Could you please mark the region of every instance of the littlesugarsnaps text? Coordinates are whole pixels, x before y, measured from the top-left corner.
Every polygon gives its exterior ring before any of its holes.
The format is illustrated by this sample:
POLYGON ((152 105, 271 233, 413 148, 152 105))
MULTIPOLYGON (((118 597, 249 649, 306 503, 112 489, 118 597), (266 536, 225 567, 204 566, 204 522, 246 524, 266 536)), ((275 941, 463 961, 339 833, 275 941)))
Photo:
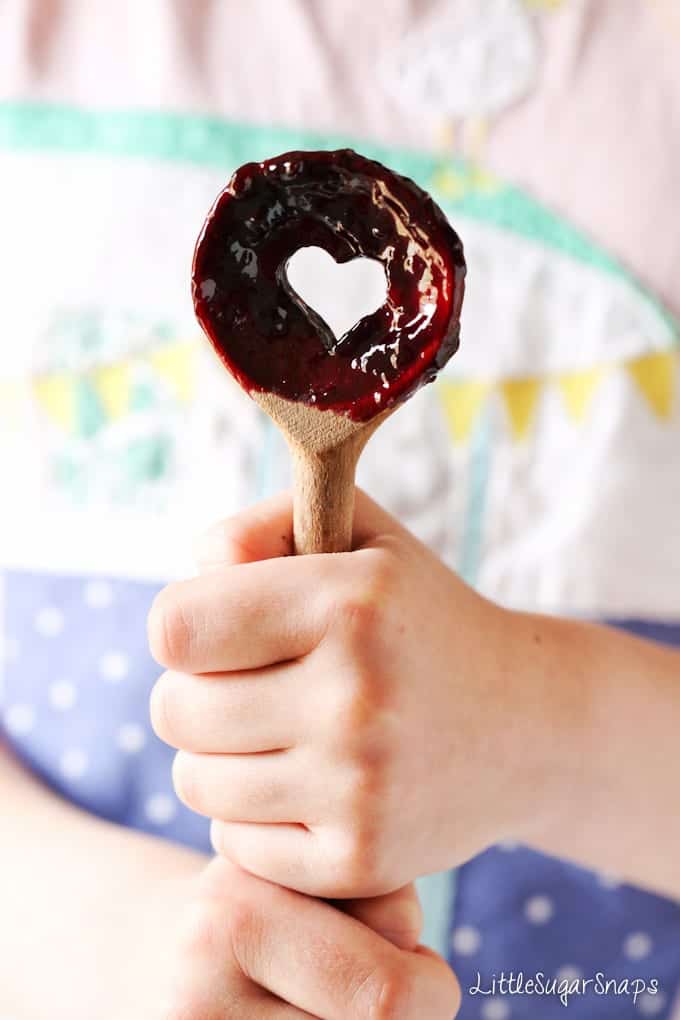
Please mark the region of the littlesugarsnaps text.
POLYGON ((485 977, 478 970, 475 983, 468 988, 468 995, 473 996, 479 995, 496 997, 513 996, 533 996, 558 998, 564 1007, 568 1007, 572 998, 592 995, 629 998, 635 1005, 641 996, 656 996, 659 992, 659 983, 657 979, 609 977, 603 972, 597 972, 591 977, 551 977, 542 972, 527 976, 521 971, 504 971, 485 977))

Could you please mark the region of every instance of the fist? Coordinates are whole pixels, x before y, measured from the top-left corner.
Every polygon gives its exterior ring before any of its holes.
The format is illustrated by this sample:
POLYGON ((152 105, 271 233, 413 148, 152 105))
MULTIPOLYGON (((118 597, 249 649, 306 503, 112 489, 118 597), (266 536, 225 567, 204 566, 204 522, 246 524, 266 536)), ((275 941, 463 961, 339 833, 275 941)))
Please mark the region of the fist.
MULTIPOLYGON (((314 1016, 322 1020, 423 1020, 451 1020, 460 1000, 457 982, 443 960, 423 949, 401 951, 353 917, 347 916, 329 905, 277 887, 248 875, 218 856, 183 891, 181 908, 177 902, 176 920, 155 933, 154 944, 167 995, 156 993, 145 1015, 172 1020, 300 1020, 314 1016)), ((412 920, 415 895, 411 888, 390 901, 363 905, 366 921, 396 924, 412 920)))
POLYGON ((156 734, 177 749, 173 780, 179 797, 192 809, 213 819, 212 838, 216 850, 255 875, 308 894, 333 898, 376 896, 399 888, 417 876, 458 863, 497 838, 513 835, 518 806, 517 773, 506 766, 515 751, 515 729, 506 722, 516 712, 509 670, 503 668, 507 614, 471 591, 427 549, 362 494, 358 493, 352 553, 292 557, 292 510, 289 497, 281 497, 215 528, 202 547, 200 577, 169 586, 157 597, 148 620, 152 653, 167 669, 152 692, 151 713, 156 734))

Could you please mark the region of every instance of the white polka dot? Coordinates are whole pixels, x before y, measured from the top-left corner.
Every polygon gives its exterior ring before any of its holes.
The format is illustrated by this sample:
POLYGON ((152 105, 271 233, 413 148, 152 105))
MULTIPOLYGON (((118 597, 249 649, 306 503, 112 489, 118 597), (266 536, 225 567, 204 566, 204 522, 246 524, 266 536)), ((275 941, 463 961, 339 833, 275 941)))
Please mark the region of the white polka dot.
POLYGON ((69 748, 61 756, 59 764, 62 775, 68 779, 78 779, 85 775, 88 769, 89 763, 88 755, 82 749, 76 748, 69 748))
POLYGON ((64 615, 62 611, 56 607, 43 607, 36 615, 34 621, 35 630, 42 636, 47 637, 54 637, 59 635, 64 629, 64 615))
POLYGON ((661 992, 654 994, 647 992, 643 992, 637 1000, 637 1008, 642 1015, 648 1017, 658 1016, 664 1009, 667 1003, 665 995, 661 992))
POLYGON ((144 729, 140 724, 132 722, 124 724, 118 729, 117 738, 117 744, 120 750, 129 754, 135 754, 142 750, 146 742, 146 733, 144 729))
POLYGON ((35 722, 35 711, 31 705, 22 703, 19 703, 8 706, 4 713, 3 718, 5 727, 8 733, 14 737, 18 737, 26 735, 33 729, 35 722))
POLYGON ((551 920, 554 914, 554 905, 552 900, 546 896, 540 895, 531 898, 526 902, 524 910, 527 920, 533 924, 544 924, 551 920))
POLYGON ((451 939, 451 944, 454 951, 463 956, 472 956, 478 951, 481 945, 481 936, 478 930, 471 926, 461 926, 454 930, 451 939))
POLYGON ((497 844, 499 850, 506 852, 513 852, 518 849, 519 845, 516 841, 510 840, 505 840, 497 844))
POLYGON ((653 943, 651 938, 648 934, 641 932, 637 932, 628 936, 625 941, 623 947, 623 952, 627 958, 634 961, 638 961, 646 958, 651 954, 653 947, 653 943))
POLYGON ((612 889, 617 889, 621 884, 621 880, 616 876, 606 873, 602 873, 598 875, 598 883, 605 888, 612 889))
POLYGON ((177 803, 174 798, 167 794, 163 793, 157 793, 148 798, 145 805, 145 812, 148 819, 155 824, 162 825, 169 823, 175 817, 177 810, 177 803))
POLYGON ((113 589, 109 582, 102 580, 92 580, 85 585, 84 592, 84 600, 89 607, 95 609, 102 609, 107 608, 113 603, 113 589))
POLYGON ((569 965, 565 965, 558 970, 555 976, 558 982, 567 982, 571 984, 572 982, 581 980, 583 976, 581 971, 576 967, 569 965))
POLYGON ((510 1008, 508 1004, 500 999, 492 998, 481 1007, 480 1014, 481 1020, 508 1020, 511 1014, 510 1008))
POLYGON ((59 711, 66 711, 73 707, 77 699, 77 690, 74 684, 69 681, 64 680, 53 682, 49 688, 48 694, 49 700, 53 708, 59 711))
POLYGON ((99 661, 99 670, 102 676, 108 681, 113 682, 117 682, 126 677, 129 670, 129 661, 126 653, 115 651, 109 651, 102 656, 99 661))

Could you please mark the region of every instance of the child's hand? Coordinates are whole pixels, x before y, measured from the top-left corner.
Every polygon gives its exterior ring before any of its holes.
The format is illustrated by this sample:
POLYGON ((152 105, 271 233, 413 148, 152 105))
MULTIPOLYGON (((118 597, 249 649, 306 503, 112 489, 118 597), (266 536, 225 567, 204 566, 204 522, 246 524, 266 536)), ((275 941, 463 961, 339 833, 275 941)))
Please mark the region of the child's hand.
POLYGON ((546 761, 544 727, 531 724, 545 714, 544 693, 523 688, 514 634, 516 616, 477 596, 419 542, 362 494, 358 492, 353 553, 291 558, 291 505, 283 496, 229 521, 210 532, 202 556, 203 576, 167 587, 157 599, 150 615, 150 638, 153 655, 168 668, 152 694, 152 719, 158 735, 179 750, 173 771, 177 793, 191 808, 212 818, 215 849, 255 874, 309 894, 338 897, 377 895, 405 884, 416 876, 457 863, 497 839, 519 835, 535 811, 546 761))
POLYGON ((3 876, 12 878, 0 883, 0 1016, 57 1020, 295 1020, 315 1016, 322 1020, 450 1020, 460 999, 455 978, 442 959, 417 946, 423 917, 412 885, 382 898, 344 903, 342 910, 255 878, 218 856, 214 860, 159 839, 97 819, 62 801, 30 775, 0 745, 0 786, 3 796, 3 876))
MULTIPOLYGON (((175 896, 169 889, 165 891, 159 930, 145 932, 145 946, 154 950, 158 979, 155 983, 147 972, 141 978, 141 998, 136 997, 128 1016, 156 1020, 300 1020, 313 1015, 321 1020, 397 1020, 451 1020, 460 1000, 456 980, 444 961, 422 948, 407 951, 396 948, 363 924, 327 904, 272 885, 245 873, 218 856, 196 876, 176 884, 175 896)), ((381 911, 389 924, 401 918, 409 925, 416 902, 413 889, 402 892, 402 902, 375 901, 364 906, 365 919, 380 922, 381 911)))

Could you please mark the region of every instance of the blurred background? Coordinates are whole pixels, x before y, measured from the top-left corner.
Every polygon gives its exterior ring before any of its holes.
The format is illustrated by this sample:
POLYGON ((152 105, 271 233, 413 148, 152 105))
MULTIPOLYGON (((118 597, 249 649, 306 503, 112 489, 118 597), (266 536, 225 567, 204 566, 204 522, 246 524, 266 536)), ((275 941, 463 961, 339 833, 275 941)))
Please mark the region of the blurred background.
MULTIPOLYGON (((122 0, 0 0, 0 457, 4 472, 0 561, 4 569, 4 730, 27 763, 67 798, 106 817, 195 845, 208 845, 204 820, 192 818, 171 793, 168 751, 151 736, 145 700, 156 671, 146 652, 143 619, 151 597, 165 579, 191 570, 190 542, 198 528, 288 484, 288 460, 280 437, 215 361, 194 320, 188 286, 193 245, 207 211, 237 165, 294 149, 352 147, 413 178, 438 201, 463 239, 469 266, 461 348, 435 385, 425 388, 382 428, 361 461, 360 482, 476 587, 509 606, 602 618, 674 642, 680 633, 677 580, 680 564, 677 379, 680 254, 677 172, 680 157, 680 9, 672 0, 122 0)), ((510 846, 492 849, 457 875, 434 878, 427 887, 429 940, 446 948, 464 980, 479 967, 587 971, 589 939, 603 969, 642 972, 651 959, 652 926, 677 945, 678 909, 637 891, 510 846)), ((312 263, 305 282, 341 322, 350 324, 373 279, 342 292, 312 263)), ((469 1002, 463 1020, 556 1016, 547 1005, 469 1002)), ((645 1013, 668 1017, 671 987, 645 1013)))

